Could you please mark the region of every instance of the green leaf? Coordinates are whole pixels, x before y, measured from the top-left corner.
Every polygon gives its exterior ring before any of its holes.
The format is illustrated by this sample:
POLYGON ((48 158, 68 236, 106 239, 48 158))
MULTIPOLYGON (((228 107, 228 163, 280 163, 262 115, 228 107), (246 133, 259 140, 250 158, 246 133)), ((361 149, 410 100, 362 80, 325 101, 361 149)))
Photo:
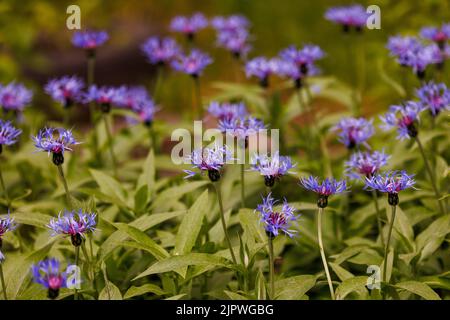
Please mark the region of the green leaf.
POLYGON ((281 300, 297 300, 302 298, 310 289, 314 287, 316 283, 317 277, 312 275, 300 275, 276 281, 275 285, 276 299, 281 300))
POLYGON ((13 213, 11 213, 11 217, 14 218, 15 222, 19 224, 24 224, 38 227, 43 228, 45 228, 53 217, 49 215, 39 213, 35 212, 22 212, 16 211, 13 213))
POLYGON ((149 197, 148 192, 148 187, 145 185, 141 186, 136 192, 134 196, 134 209, 136 213, 142 213, 145 209, 148 202, 149 197))
POLYGON ((161 296, 165 294, 165 291, 163 290, 159 287, 153 284, 145 284, 143 285, 138 287, 134 286, 132 286, 128 289, 123 298, 125 299, 129 299, 138 296, 143 295, 148 293, 152 293, 156 295, 161 296))
POLYGON ((266 300, 267 294, 267 290, 265 281, 263 273, 261 269, 259 269, 255 281, 255 292, 256 300, 266 300))
POLYGON ((208 181, 196 181, 192 182, 184 183, 184 184, 169 188, 160 193, 155 199, 151 206, 152 209, 159 210, 163 210, 167 208, 168 204, 170 204, 177 200, 182 196, 188 193, 190 193, 199 188, 208 184, 208 181))
POLYGON ((248 300, 248 298, 244 296, 237 293, 226 290, 224 290, 224 293, 232 300, 248 300))
POLYGON ((336 291, 336 300, 341 300, 345 299, 345 297, 354 292, 363 297, 366 296, 368 292, 365 286, 367 282, 368 278, 367 276, 357 276, 343 281, 337 288, 336 291))
POLYGON ((145 250, 152 254, 156 259, 161 260, 168 257, 169 253, 165 249, 159 245, 146 234, 142 231, 132 226, 128 225, 124 223, 115 223, 114 225, 117 229, 122 231, 126 233, 127 235, 138 243, 142 245, 145 250))
POLYGON ((217 267, 234 268, 230 261, 222 257, 216 255, 201 253, 191 253, 186 255, 174 256, 170 257, 164 260, 159 261, 155 263, 151 266, 145 271, 133 279, 133 281, 138 279, 149 275, 173 271, 179 270, 182 268, 186 268, 189 266, 203 266, 212 265, 217 267))
POLYGON ((127 202, 125 196, 125 191, 120 183, 116 180, 110 176, 100 171, 93 169, 88 169, 93 177, 100 188, 101 192, 106 195, 118 200, 123 203, 127 202))
POLYGON ((108 280, 105 286, 100 293, 99 296, 98 300, 122 300, 122 296, 119 289, 111 282, 109 281, 108 280))
POLYGON ((400 289, 403 289, 410 292, 420 296, 425 299, 428 300, 441 300, 441 299, 437 293, 432 290, 429 286, 421 282, 415 281, 407 281, 399 283, 398 283, 394 286, 400 289))
POLYGON ((329 263, 330 266, 334 272, 339 278, 341 281, 345 281, 346 280, 354 277, 354 275, 350 272, 345 269, 339 265, 335 263, 329 263))
POLYGON ((156 174, 155 165, 155 160, 153 148, 149 150, 149 152, 144 164, 143 170, 140 176, 139 176, 136 189, 138 190, 144 186, 147 186, 148 195, 147 198, 150 199, 150 198, 155 186, 155 172, 156 174))

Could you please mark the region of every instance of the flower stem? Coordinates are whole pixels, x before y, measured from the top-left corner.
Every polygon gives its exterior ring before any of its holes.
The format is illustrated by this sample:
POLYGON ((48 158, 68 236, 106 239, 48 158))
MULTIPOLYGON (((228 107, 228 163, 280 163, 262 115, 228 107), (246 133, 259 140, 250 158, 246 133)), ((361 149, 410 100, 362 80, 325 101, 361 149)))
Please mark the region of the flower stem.
MULTIPOLYGON (((92 135, 92 137, 93 151, 96 159, 100 160, 100 157, 98 147, 98 140, 96 128, 95 106, 93 102, 89 102, 89 111, 90 121, 93 128, 92 135)), ((87 86, 88 88, 94 84, 95 59, 95 54, 88 54, 87 61, 87 86)))
MULTIPOLYGON (((80 246, 76 246, 75 249, 75 266, 78 267, 79 253, 80 246)), ((78 300, 79 296, 78 298, 78 291, 76 287, 75 286, 74 293, 74 300, 78 300)))
POLYGON ((7 298, 6 287, 3 271, 3 267, 1 261, 0 263, 0 277, 2 288, 3 293, 5 301, 6 300, 8 300, 7 298))
POLYGON ((109 149, 110 154, 112 163, 114 175, 117 180, 118 180, 117 165, 117 164, 113 148, 113 143, 111 129, 109 125, 108 119, 107 115, 103 114, 103 118, 106 132, 107 136, 108 143, 109 149))
POLYGON ((335 296, 333 287, 329 270, 325 254, 324 249, 322 238, 322 218, 323 208, 319 208, 318 211, 318 224, 317 222, 318 228, 318 237, 320 252, 323 264, 327 279, 332 300, 335 300, 335 296))
POLYGON ((221 193, 220 182, 215 182, 217 183, 213 183, 213 184, 215 188, 219 204, 220 210, 220 216, 225 236, 230 252, 232 259, 234 264, 237 264, 237 262, 232 246, 228 233, 226 224, 225 219, 225 215, 224 210, 221 193))
POLYGON ((164 66, 162 65, 158 65, 157 68, 157 76, 155 84, 153 90, 153 97, 156 103, 157 102, 158 104, 159 100, 159 96, 161 84, 163 76, 163 71, 164 66))
POLYGON ((0 183, 2 187, 5 198, 6 199, 8 212, 9 212, 11 205, 11 201, 9 197, 8 191, 4 182, 3 176, 2 173, 1 166, 0 169, 0 183))
POLYGON ((374 203, 376 211, 377 217, 377 222, 378 230, 381 240, 382 246, 386 245, 385 244, 382 226, 382 220, 381 213, 379 208, 378 201, 377 197, 376 190, 372 190, 372 196, 374 203))
POLYGON ((203 116, 203 111, 201 99, 201 91, 200 80, 198 76, 194 78, 194 85, 195 97, 195 101, 193 107, 193 114, 194 120, 197 115, 199 120, 201 120, 203 116))
POLYGON ((273 239, 270 235, 268 238, 269 258, 269 272, 270 290, 270 294, 269 292, 270 299, 274 299, 275 298, 275 294, 274 275, 274 256, 273 243, 273 239))
POLYGON ((67 201, 69 208, 72 208, 72 201, 70 193, 67 182, 65 178, 63 170, 61 165, 59 165, 57 166, 59 175, 64 186, 65 191, 66 195, 67 201))
POLYGON ((440 194, 438 190, 434 175, 432 172, 431 168, 427 159, 421 142, 418 136, 415 137, 415 138, 420 151, 424 161, 425 167, 430 178, 432 187, 434 191, 441 213, 446 213, 446 211, 443 206, 439 199, 440 199, 440 194))
POLYGON ((245 164, 240 164, 241 183, 241 208, 245 208, 245 164))
MULTIPOLYGON (((388 235, 385 248, 384 257, 383 273, 382 278, 383 278, 383 282, 387 283, 387 262, 388 254, 390 243, 391 237, 395 219, 396 211, 396 206, 391 206, 392 210, 391 219, 389 228, 388 235)), ((383 293, 384 298, 385 297, 385 293, 383 293)))

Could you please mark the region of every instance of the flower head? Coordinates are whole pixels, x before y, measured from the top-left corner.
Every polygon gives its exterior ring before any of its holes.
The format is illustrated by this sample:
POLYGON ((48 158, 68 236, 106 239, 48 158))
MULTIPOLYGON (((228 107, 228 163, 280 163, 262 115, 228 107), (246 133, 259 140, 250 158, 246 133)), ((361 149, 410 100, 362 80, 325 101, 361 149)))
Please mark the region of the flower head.
POLYGON ((295 88, 301 88, 303 84, 303 78, 307 76, 311 76, 319 74, 320 70, 316 66, 312 64, 305 68, 298 67, 297 64, 290 60, 281 60, 278 64, 277 72, 277 76, 290 78, 294 83, 295 88))
POLYGON ((95 231, 96 223, 96 213, 90 213, 84 212, 80 208, 78 211, 74 210, 70 211, 65 210, 64 213, 60 212, 57 218, 52 218, 47 226, 49 228, 52 230, 52 235, 54 236, 60 234, 67 235, 71 236, 72 243, 75 247, 81 245, 82 239, 89 232, 95 231))
POLYGON ((261 130, 267 128, 262 121, 253 117, 249 116, 244 118, 225 119, 219 121, 218 128, 221 132, 234 137, 239 141, 244 143, 244 147, 247 147, 248 141, 250 137, 256 134, 261 130))
POLYGON ((15 143, 16 143, 18 136, 23 132, 19 129, 16 129, 11 123, 10 121, 4 121, 0 119, 0 154, 2 151, 2 146, 5 145, 11 145, 15 143))
POLYGON ((414 52, 418 50, 421 46, 420 41, 416 37, 404 36, 393 36, 389 38, 387 46, 386 46, 390 52, 390 55, 396 57, 399 64, 406 66, 409 64, 409 52, 414 52))
POLYGON ((202 29, 206 28, 208 25, 208 21, 204 15, 200 13, 196 13, 189 17, 182 16, 178 16, 172 19, 170 26, 171 31, 179 32, 185 34, 188 38, 192 39, 197 32, 202 29))
POLYGON ((91 51, 95 50, 97 48, 105 43, 109 38, 107 31, 78 31, 73 34, 72 40, 72 44, 77 47, 91 51))
POLYGON ((397 205, 399 200, 398 197, 398 193, 403 190, 410 188, 414 188, 415 180, 413 179, 414 175, 409 175, 404 171, 391 171, 380 174, 376 174, 370 177, 366 177, 366 184, 364 189, 372 190, 376 190, 385 193, 389 194, 388 201, 390 205, 397 205))
POLYGON ((299 70, 301 74, 308 75, 308 69, 311 68, 316 61, 324 57, 324 53, 320 47, 315 45, 306 45, 302 48, 298 49, 293 45, 285 49, 280 52, 280 57, 285 60, 292 62, 296 65, 299 70))
POLYGON ((343 26, 343 30, 346 32, 350 30, 350 27, 354 27, 358 31, 362 30, 367 21, 368 15, 365 9, 362 5, 352 5, 348 6, 344 6, 329 8, 325 14, 325 18, 330 21, 343 26))
POLYGON ((373 175, 379 171, 381 167, 386 165, 389 158, 390 157, 383 152, 375 151, 371 153, 369 152, 361 152, 359 151, 352 154, 350 160, 345 163, 347 176, 357 180, 360 176, 369 177, 373 175))
MULTIPOLYGON (((216 145, 214 147, 210 148, 195 149, 186 159, 193 165, 193 168, 199 169, 201 173, 207 171, 209 176, 210 180, 214 182, 220 180, 220 172, 222 168, 226 162, 232 160, 232 153, 226 145, 222 146, 216 145)), ((188 174, 185 178, 189 178, 197 174, 196 172, 189 170, 184 170, 184 172, 188 174)))
POLYGON ((23 111, 26 106, 31 102, 33 95, 32 91, 28 90, 24 85, 19 83, 12 82, 7 85, 0 87, 0 104, 5 111, 23 111))
POLYGON ((59 294, 59 289, 67 286, 67 275, 63 272, 60 271, 60 262, 54 258, 49 258, 51 259, 44 260, 32 266, 32 274, 35 282, 43 286, 48 289, 48 297, 51 299, 55 299, 59 294))
POLYGON ((273 154, 273 156, 269 156, 268 154, 262 155, 255 154, 251 160, 251 170, 260 172, 261 175, 264 176, 266 186, 271 187, 274 185, 275 181, 280 179, 283 176, 290 173, 290 169, 295 168, 296 164, 292 162, 291 158, 287 156, 280 156, 278 151, 273 154))
POLYGON ((216 101, 210 103, 208 108, 208 112, 213 116, 219 120, 228 120, 240 118, 245 118, 248 114, 247 110, 243 102, 237 103, 231 103, 225 102, 221 103, 216 101))
POLYGON ((264 57, 257 57, 250 60, 246 63, 245 68, 246 76, 249 77, 253 76, 259 79, 261 87, 268 87, 268 82, 269 76, 276 73, 279 69, 280 63, 280 59, 276 58, 268 59, 264 57))
POLYGON ((332 178, 327 178, 320 183, 317 177, 311 176, 307 178, 300 178, 300 185, 304 188, 308 190, 312 191, 318 194, 319 198, 317 203, 318 207, 323 208, 327 206, 328 202, 328 198, 330 195, 342 193, 346 191, 347 189, 346 181, 344 180, 339 181, 332 178))
POLYGON ((273 198, 272 197, 270 192, 267 197, 263 197, 263 203, 258 205, 255 211, 258 211, 260 215, 260 218, 269 237, 275 237, 282 233, 285 234, 292 238, 297 231, 293 230, 292 227, 297 218, 294 213, 295 213, 296 209, 288 204, 287 200, 285 198, 282 205, 280 209, 275 208, 278 201, 273 198))
POLYGON ((83 95, 82 90, 84 86, 84 82, 79 78, 75 76, 67 77, 69 76, 65 76, 58 79, 54 79, 48 82, 45 88, 46 93, 50 95, 54 100, 59 102, 65 107, 70 107, 74 103, 81 102, 83 95))
POLYGON ((209 55, 199 50, 193 49, 189 55, 179 55, 176 59, 172 61, 172 67, 176 70, 185 73, 194 77, 198 77, 202 73, 206 66, 212 63, 213 61, 209 55))
POLYGON ((37 136, 32 137, 35 143, 35 147, 40 151, 48 152, 48 154, 53 153, 53 161, 55 165, 61 165, 64 161, 64 151, 72 151, 71 146, 79 144, 74 137, 71 130, 67 130, 63 128, 45 128, 40 130, 37 136))
POLYGON ((362 144, 366 144, 366 141, 373 135, 375 131, 373 125, 373 121, 362 118, 344 118, 331 129, 333 131, 338 131, 339 141, 345 145, 350 149, 362 144))
POLYGON ((99 87, 95 85, 91 85, 88 90, 84 97, 84 103, 95 102, 99 106, 103 112, 108 113, 110 110, 112 105, 119 101, 123 101, 123 95, 126 95, 127 92, 126 87, 120 87, 118 88, 105 86, 99 87))
POLYGON ((2 246, 2 237, 9 231, 13 231, 17 226, 15 222, 14 223, 14 218, 11 218, 9 215, 5 218, 0 218, 0 250, 2 246))
POLYGON ((419 120, 419 115, 424 109, 421 103, 413 101, 408 101, 402 105, 394 105, 390 107, 389 111, 384 116, 380 116, 380 118, 383 122, 382 129, 386 131, 396 128, 398 133, 397 138, 401 140, 405 139, 409 139, 411 137, 416 137, 418 133, 417 123, 419 120))
POLYGON ((235 14, 237 15, 231 15, 226 17, 220 16, 215 17, 211 20, 211 24, 213 28, 220 32, 223 31, 234 32, 239 30, 246 29, 250 26, 250 24, 248 20, 245 16, 239 15, 235 14))
POLYGON ((450 23, 446 23, 448 24, 442 24, 441 28, 437 27, 425 27, 421 29, 420 34, 423 38, 436 42, 438 45, 443 46, 450 38, 450 23))
POLYGON ((146 41, 141 47, 142 50, 151 64, 162 64, 170 62, 173 59, 180 53, 180 48, 174 39, 170 38, 152 37, 146 40, 146 41))
POLYGON ((443 110, 450 110, 450 91, 444 83, 438 83, 430 82, 425 84, 420 88, 416 91, 416 95, 420 100, 421 104, 427 109, 429 110, 433 117, 435 117, 443 110))
POLYGON ((249 51, 250 53, 251 47, 249 42, 250 38, 249 32, 245 29, 238 29, 234 31, 229 31, 225 30, 223 31, 219 31, 217 35, 217 44, 218 46, 226 49, 232 53, 234 57, 238 58, 246 56, 249 51))
POLYGON ((148 100, 137 105, 132 109, 138 117, 141 122, 148 126, 150 126, 153 122, 154 116, 158 109, 154 103, 155 102, 151 99, 148 100))

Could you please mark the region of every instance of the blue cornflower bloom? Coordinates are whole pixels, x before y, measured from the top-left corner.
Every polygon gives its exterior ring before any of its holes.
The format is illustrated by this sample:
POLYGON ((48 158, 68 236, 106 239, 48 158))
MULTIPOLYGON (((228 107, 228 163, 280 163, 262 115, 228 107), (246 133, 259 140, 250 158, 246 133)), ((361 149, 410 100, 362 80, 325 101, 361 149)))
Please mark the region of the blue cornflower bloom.
POLYGON ((369 152, 361 152, 359 151, 352 154, 349 161, 345 162, 346 170, 345 169, 346 175, 354 179, 358 179, 362 176, 366 177, 370 177, 379 171, 381 167, 386 165, 388 160, 391 157, 387 155, 383 152, 375 151, 371 153, 369 152))
POLYGON ((362 5, 352 5, 348 6, 333 7, 328 9, 325 14, 325 18, 330 21, 343 26, 344 33, 350 31, 350 28, 353 27, 360 32, 366 23, 368 16, 368 14, 365 9, 362 5))
POLYGON ((177 71, 185 73, 194 77, 200 76, 203 71, 207 66, 213 62, 213 61, 209 55, 199 50, 195 49, 190 52, 190 55, 179 55, 176 59, 172 61, 171 66, 177 71))
POLYGON ((238 142, 243 143, 243 147, 247 147, 250 136, 258 134, 260 130, 262 130, 266 128, 265 124, 260 120, 250 116, 243 118, 237 118, 220 120, 218 125, 218 129, 223 133, 234 137, 238 139, 238 142))
POLYGON ((3 149, 3 145, 11 145, 15 143, 16 143, 18 137, 22 132, 22 130, 18 129, 15 128, 11 123, 11 121, 4 121, 0 119, 0 153, 1 155, 3 149))
POLYGON ((436 42, 439 46, 441 48, 443 48, 445 44, 450 38, 450 23, 446 23, 448 24, 442 24, 441 28, 437 27, 425 27, 421 29, 420 34, 423 38, 436 42))
POLYGON ((421 104, 427 109, 428 109, 433 117, 435 117, 443 110, 450 110, 450 91, 447 87, 445 83, 438 83, 430 82, 425 84, 420 88, 416 91, 416 95, 420 100, 421 104))
POLYGON ((40 151, 48 152, 48 154, 52 153, 53 157, 53 163, 56 165, 61 165, 64 161, 64 151, 72 151, 71 146, 79 144, 73 136, 72 131, 62 128, 45 128, 40 130, 37 136, 32 137, 35 143, 35 147, 40 151))
POLYGON ((223 30, 218 32, 217 37, 217 44, 218 46, 226 49, 232 53, 234 57, 238 58, 245 57, 252 48, 249 42, 250 38, 250 35, 247 29, 238 29, 234 31, 223 30))
POLYGON ((109 34, 105 31, 93 31, 89 30, 87 31, 79 31, 75 32, 72 38, 72 44, 76 47, 88 50, 92 55, 96 48, 97 48, 105 43, 109 38, 109 34))
POLYGON ((8 216, 4 218, 0 218, 0 250, 2 246, 2 238, 6 232, 7 233, 9 231, 13 231, 17 226, 15 222, 14 223, 14 218, 11 218, 8 214, 8 216))
POLYGON ((208 25, 208 21, 206 17, 201 13, 196 13, 189 17, 182 16, 178 16, 172 19, 170 26, 171 31, 179 32, 185 34, 188 38, 188 39, 192 40, 197 32, 202 29, 206 28, 208 25))
POLYGON ((95 85, 91 85, 88 90, 84 97, 84 103, 95 102, 101 108, 102 112, 107 113, 111 110, 111 106, 118 101, 122 101, 122 96, 126 94, 126 87, 118 87, 120 88, 106 86, 98 87, 95 85))
POLYGON ((273 238, 277 236, 282 233, 286 234, 290 237, 293 237, 297 231, 292 229, 294 223, 297 219, 295 213, 296 209, 288 204, 287 200, 285 198, 282 205, 280 209, 275 208, 278 201, 273 198, 272 197, 270 192, 267 197, 263 197, 263 203, 257 205, 255 212, 258 211, 260 214, 260 218, 269 237, 273 238))
POLYGON ((66 235, 70 235, 73 246, 79 246, 82 242, 82 238, 84 238, 87 233, 95 231, 96 223, 96 213, 90 213, 84 212, 80 208, 78 211, 76 210, 69 211, 65 210, 64 213, 60 212, 57 218, 52 218, 47 226, 49 228, 52 230, 52 237, 59 234, 66 235))
MULTIPOLYGON (((212 182, 218 181, 221 175, 220 171, 227 161, 233 160, 231 151, 229 149, 226 145, 220 146, 216 144, 214 147, 210 148, 195 149, 191 154, 185 158, 193 165, 193 168, 199 169, 202 174, 206 171, 208 172, 208 176, 212 182)), ((184 170, 184 172, 188 174, 185 178, 190 178, 196 174, 196 172, 189 170, 184 170)))
POLYGON ((208 112, 213 116, 219 120, 228 120, 240 118, 245 118, 248 114, 245 104, 243 102, 235 103, 222 102, 212 101, 208 107, 208 112))
POLYGON ((276 58, 268 59, 264 57, 257 57, 246 62, 245 68, 245 72, 247 77, 253 76, 259 79, 260 85, 263 87, 268 87, 269 83, 269 76, 278 72, 280 65, 280 59, 276 58))
POLYGON ((181 50, 179 46, 174 39, 167 37, 163 38, 157 37, 152 37, 147 39, 145 43, 140 47, 151 64, 163 64, 167 63, 171 61, 179 54, 181 50))
POLYGON ((390 171, 380 174, 376 174, 370 177, 366 177, 366 184, 364 189, 372 190, 376 190, 384 193, 388 193, 388 200, 389 204, 393 206, 397 205, 399 200, 398 195, 399 192, 408 188, 414 188, 415 180, 413 179, 414 175, 409 175, 404 171, 390 171))
POLYGON ((347 190, 347 185, 345 180, 338 181, 332 178, 327 178, 320 183, 317 177, 311 176, 307 178, 300 178, 300 185, 304 188, 311 191, 317 193, 319 197, 317 203, 318 207, 323 208, 327 206, 328 202, 328 198, 330 195, 342 193, 347 190))
POLYGON ((246 17, 241 15, 235 14, 236 15, 232 15, 225 17, 221 16, 217 16, 211 19, 211 26, 218 31, 228 31, 232 32, 244 29, 246 29, 250 26, 250 22, 249 21, 246 17))
POLYGON ((389 38, 388 43, 386 47, 390 51, 390 55, 397 58, 397 62, 403 66, 409 66, 409 56, 410 58, 409 52, 416 52, 422 46, 420 42, 416 37, 404 36, 393 36, 389 38))
POLYGON ((55 299, 59 294, 59 289, 67 286, 67 276, 65 272, 60 272, 60 263, 56 258, 51 258, 38 262, 37 264, 33 265, 31 269, 34 280, 36 283, 41 285, 48 289, 48 297, 51 299, 55 299))
POLYGON ((141 103, 134 106, 132 110, 135 112, 141 122, 145 124, 147 126, 151 126, 153 122, 155 113, 159 110, 158 109, 154 103, 155 102, 151 99, 141 103))
POLYGON ((293 62, 298 68, 301 74, 306 75, 308 74, 308 69, 312 68, 316 61, 323 58, 325 54, 319 46, 315 45, 311 45, 307 44, 303 48, 297 49, 296 46, 292 45, 287 48, 282 50, 279 55, 284 60, 293 62))
POLYGON ((66 108, 71 106, 75 103, 81 102, 82 100, 83 94, 82 90, 84 86, 83 80, 75 76, 65 76, 58 79, 54 79, 48 82, 45 88, 46 93, 50 95, 54 100, 62 104, 66 108))
POLYGON ((287 156, 280 156, 277 150, 271 157, 267 154, 261 155, 255 154, 251 159, 251 170, 260 172, 263 177, 264 175, 265 185, 269 187, 273 187, 274 183, 278 180, 283 176, 293 172, 289 171, 297 165, 292 162, 291 158, 287 156))
POLYGON ((362 144, 368 147, 366 142, 375 132, 372 120, 367 120, 363 118, 344 118, 331 128, 331 131, 338 132, 339 141, 345 145, 349 149, 351 149, 362 144))
POLYGON ((19 83, 12 82, 7 85, 0 87, 0 104, 5 111, 23 111, 26 106, 31 102, 33 95, 32 91, 27 89, 24 85, 19 83))
POLYGON ((311 76, 319 74, 320 70, 316 66, 312 64, 302 71, 297 65, 297 64, 290 60, 281 60, 278 65, 277 71, 277 75, 281 77, 285 77, 289 78, 294 81, 294 86, 298 89, 302 87, 303 83, 303 78, 307 76, 311 76), (304 70, 307 73, 303 73, 304 70))
POLYGON ((424 107, 421 103, 413 101, 408 101, 401 105, 394 105, 389 108, 389 112, 379 118, 383 121, 383 125, 379 126, 386 131, 393 129, 391 128, 396 128, 398 133, 397 138, 401 140, 412 137, 413 138, 417 136, 418 132, 417 123, 419 120, 419 114, 423 111, 424 107))
POLYGON ((112 104, 118 107, 126 109, 132 110, 136 108, 140 105, 148 102, 152 100, 147 90, 142 86, 134 86, 132 87, 122 86, 119 88, 104 88, 103 93, 99 94, 99 103, 105 103, 106 100, 110 105, 112 104))

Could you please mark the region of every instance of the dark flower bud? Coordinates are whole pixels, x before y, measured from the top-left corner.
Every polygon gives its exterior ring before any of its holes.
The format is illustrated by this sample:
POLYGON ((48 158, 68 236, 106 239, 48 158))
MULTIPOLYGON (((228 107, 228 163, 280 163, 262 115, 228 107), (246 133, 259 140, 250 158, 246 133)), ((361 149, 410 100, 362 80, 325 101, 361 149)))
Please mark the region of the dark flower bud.
POLYGON ((56 299, 58 297, 59 293, 59 289, 60 288, 56 289, 49 288, 48 291, 48 298, 52 300, 56 299))
POLYGON ((389 205, 393 206, 397 206, 399 202, 399 198, 397 193, 388 193, 388 201, 389 205))
POLYGON ((151 121, 153 120, 148 120, 144 122, 145 126, 149 128, 152 127, 153 122, 151 121))
POLYGON ((414 123, 412 123, 408 125, 407 126, 408 135, 413 138, 415 138, 418 134, 418 130, 414 123))
POLYGON ((64 157, 62 152, 54 152, 53 155, 53 163, 58 166, 63 164, 64 162, 64 157))
POLYGON ((80 234, 79 233, 75 233, 77 234, 71 235, 71 241, 73 245, 73 246, 77 247, 81 245, 82 243, 82 238, 80 234))
POLYGON ((73 104, 73 100, 70 98, 66 98, 64 104, 64 108, 70 108, 73 104))
POLYGON ((298 89, 302 88, 303 85, 302 80, 301 78, 297 78, 296 80, 295 78, 294 85, 296 89, 298 89))
POLYGON ((423 80, 425 77, 425 70, 420 70, 416 72, 416 74, 418 78, 418 79, 423 80))
POLYGON ((319 195, 319 197, 317 201, 317 206, 320 208, 326 208, 328 204, 328 196, 324 195, 319 195))
POLYGON ((89 58, 95 58, 95 49, 88 49, 86 51, 88 59, 89 58))
POLYGON ((3 241, 1 237, 0 240, 0 250, 2 247, 3 241))
POLYGON ((268 187, 273 187, 275 182, 275 177, 273 176, 264 176, 265 185, 268 187))
POLYGON ((220 170, 208 170, 208 175, 209 179, 213 182, 215 182, 219 181, 219 180, 221 176, 220 172, 218 171, 220 170))
POLYGON ((300 65, 300 70, 302 74, 306 75, 308 72, 308 65, 305 63, 304 63, 300 65))
POLYGON ((355 29, 357 33, 362 33, 363 29, 362 26, 356 26, 355 29))
POLYGON ((263 78, 260 81, 260 86, 263 88, 268 88, 269 84, 269 80, 267 76, 263 78))
POLYGON ((109 113, 111 108, 111 104, 109 103, 101 103, 100 106, 102 112, 105 113, 109 113))
POLYGON ((232 54, 233 58, 237 60, 239 60, 241 55, 240 56, 240 52, 238 51, 233 51, 232 54))
POLYGON ((188 34, 187 32, 187 37, 189 41, 189 42, 193 42, 195 37, 195 34, 191 32, 189 32, 188 34))
POLYGON ((350 26, 345 24, 341 27, 343 27, 343 31, 344 33, 348 33, 350 30, 350 26))
POLYGON ((266 230, 266 234, 269 239, 274 239, 276 236, 270 231, 266 230))
POLYGON ((0 146, 0 154, 2 154, 3 145, 1 143, 0 146))

